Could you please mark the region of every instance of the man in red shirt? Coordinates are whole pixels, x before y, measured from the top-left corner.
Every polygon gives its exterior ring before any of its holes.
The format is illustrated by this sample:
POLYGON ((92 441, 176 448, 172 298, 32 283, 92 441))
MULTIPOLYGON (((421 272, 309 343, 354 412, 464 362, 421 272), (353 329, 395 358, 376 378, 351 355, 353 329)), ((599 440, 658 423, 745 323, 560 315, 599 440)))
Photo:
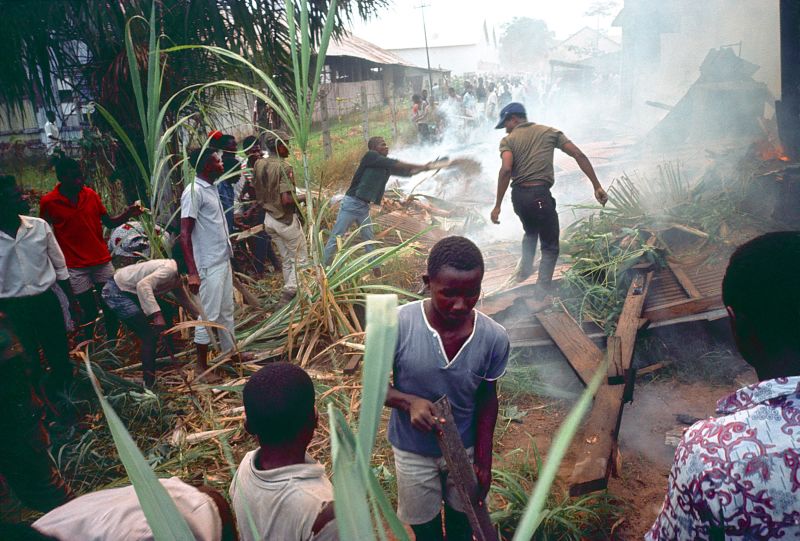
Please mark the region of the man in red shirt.
MULTIPOLYGON (((114 228, 141 214, 141 207, 132 204, 121 215, 110 217, 97 192, 84 185, 84 176, 78 162, 70 158, 62 158, 56 164, 56 175, 60 183, 40 200, 40 216, 52 225, 57 240, 66 260, 71 286, 83 314, 82 323, 87 323, 84 337, 90 339, 93 335, 93 324, 98 314, 98 299, 104 285, 113 277, 114 269, 110 262, 111 257, 104 239, 102 227, 114 228)), ((116 338, 118 322, 112 310, 104 310, 107 338, 111 340, 116 338)))

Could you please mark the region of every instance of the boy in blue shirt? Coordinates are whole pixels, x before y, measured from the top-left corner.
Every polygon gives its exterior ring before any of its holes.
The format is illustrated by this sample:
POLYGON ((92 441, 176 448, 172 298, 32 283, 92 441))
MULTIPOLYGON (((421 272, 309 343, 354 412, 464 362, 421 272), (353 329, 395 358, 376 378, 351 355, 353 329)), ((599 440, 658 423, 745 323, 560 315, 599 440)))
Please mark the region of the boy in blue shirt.
POLYGON ((448 471, 434 432, 436 420, 433 402, 447 395, 463 443, 473 461, 482 498, 487 495, 491 482, 493 435, 498 413, 496 382, 505 372, 510 346, 509 338, 504 328, 474 308, 480 295, 484 266, 481 250, 466 238, 454 236, 440 240, 431 250, 423 280, 430 289, 430 298, 405 305, 399 309, 398 320, 399 329, 392 378, 385 405, 392 408, 388 436, 394 451, 398 492, 398 517, 411 526, 417 539, 438 541, 444 539, 441 510, 444 499, 444 524, 448 541, 473 539, 461 500, 448 476, 448 471))

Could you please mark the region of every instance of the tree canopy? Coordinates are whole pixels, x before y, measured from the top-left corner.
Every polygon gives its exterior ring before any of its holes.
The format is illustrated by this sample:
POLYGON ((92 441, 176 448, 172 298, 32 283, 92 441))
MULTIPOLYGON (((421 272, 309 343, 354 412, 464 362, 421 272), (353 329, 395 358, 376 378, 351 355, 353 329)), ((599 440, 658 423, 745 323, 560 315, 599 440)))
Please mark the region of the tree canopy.
MULTIPOLYGON (((56 79, 64 81, 88 101, 130 85, 126 75, 127 63, 124 58, 124 33, 127 20, 136 15, 148 17, 154 1, 161 33, 176 45, 191 44, 215 45, 237 52, 281 81, 291 76, 288 48, 289 34, 284 14, 285 0, 63 0, 56 1, 16 0, 3 2, 3 15, 0 19, 0 30, 6 39, 6 53, 0 68, 0 100, 8 106, 18 106, 27 98, 42 106, 58 104, 56 79)), ((176 89, 190 83, 202 82, 229 75, 234 68, 203 51, 193 50, 170 57, 170 81, 176 89)), ((352 0, 339 3, 335 28, 336 35, 353 16, 367 17, 386 4, 386 0, 352 0)), ((319 42, 330 0, 308 0, 311 44, 319 42)), ((134 25, 134 30, 143 34, 135 40, 143 43, 145 32, 134 25)))
POLYGON ((504 65, 520 69, 529 68, 537 65, 545 59, 549 48, 553 41, 553 34, 548 28, 544 21, 525 17, 516 17, 506 25, 500 38, 500 58, 504 65))

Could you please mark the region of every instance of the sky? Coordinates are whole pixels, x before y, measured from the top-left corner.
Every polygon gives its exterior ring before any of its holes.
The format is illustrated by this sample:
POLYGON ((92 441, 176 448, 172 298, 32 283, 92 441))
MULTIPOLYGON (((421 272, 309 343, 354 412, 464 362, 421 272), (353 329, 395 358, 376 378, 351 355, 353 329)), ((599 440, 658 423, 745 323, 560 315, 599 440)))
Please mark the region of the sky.
MULTIPOLYGON (((482 38, 485 20, 491 37, 493 27, 499 40, 504 25, 516 17, 526 17, 542 19, 555 34, 557 39, 564 39, 585 26, 595 28, 599 24, 601 29, 609 29, 613 17, 621 8, 623 0, 617 0, 617 5, 611 17, 586 17, 585 12, 599 0, 448 0, 389 0, 389 5, 368 21, 355 20, 350 29, 355 35, 386 49, 424 47, 421 12, 418 6, 422 3, 426 4, 425 17, 429 46, 473 43, 482 38)), ((618 27, 609 30, 609 37, 618 41, 618 27)))

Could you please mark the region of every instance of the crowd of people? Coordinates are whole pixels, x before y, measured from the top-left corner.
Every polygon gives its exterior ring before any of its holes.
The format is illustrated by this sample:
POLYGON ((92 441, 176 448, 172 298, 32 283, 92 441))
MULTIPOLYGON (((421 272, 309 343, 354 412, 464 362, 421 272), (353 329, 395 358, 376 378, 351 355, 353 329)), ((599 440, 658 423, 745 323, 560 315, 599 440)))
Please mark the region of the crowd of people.
MULTIPOLYGON (((153 536, 131 486, 76 496, 49 458, 41 403, 76 377, 68 352, 67 327, 70 313, 84 325, 76 332, 91 340, 100 305, 108 338, 117 339, 117 321, 140 337, 144 385, 155 385, 155 344, 171 320, 160 302, 169 293, 193 316, 215 323, 214 328, 196 327, 197 373, 206 373, 209 350, 215 342, 220 352, 236 356, 231 231, 262 222, 265 230, 249 246, 283 275, 281 303, 297 296, 297 272, 307 265, 307 244, 297 211, 302 202, 288 160, 290 135, 276 130, 265 137, 266 158, 256 137, 244 139, 245 164, 234 157, 239 147, 233 136, 212 132, 209 144, 188 156, 196 176, 186 180, 180 203, 180 232, 168 258, 155 258, 114 269, 101 230, 121 225, 145 211, 136 203, 112 218, 95 192, 85 184, 79 163, 63 156, 55 164, 59 184, 41 200, 40 218, 30 217, 26 198, 11 176, 0 176, 0 310, 6 317, 0 320, 0 425, 18 436, 0 441, 0 471, 25 505, 46 513, 31 525, 0 525, 0 539, 149 539, 153 536), (268 256, 273 241, 281 258, 268 256), (56 289, 68 300, 63 306, 56 289)), ((647 539, 758 539, 800 536, 800 375, 798 334, 800 295, 792 276, 800 260, 800 232, 766 234, 743 245, 731 257, 723 283, 723 297, 740 353, 755 369, 760 381, 719 402, 721 417, 698 422, 687 431, 676 452, 665 503, 647 539)), ((451 404, 456 428, 473 466, 482 499, 491 490, 495 427, 499 412, 497 383, 504 375, 511 348, 506 329, 475 309, 485 270, 482 251, 467 238, 449 235, 430 249, 424 275, 426 298, 400 306, 391 380, 385 403, 391 411, 387 435, 395 463, 398 515, 420 541, 466 541, 473 538, 463 501, 451 478, 436 436, 440 422, 434 402, 445 395, 451 404)), ((324 468, 306 453, 318 423, 314 384, 307 372, 289 361, 266 364, 246 381, 242 395, 246 428, 256 447, 244 456, 230 486, 231 505, 220 493, 173 478, 161 481, 197 539, 310 540, 338 540, 333 490, 324 468)), ((518 279, 530 276, 537 243, 542 249, 535 300, 546 305, 558 250, 559 226, 552 194, 554 149, 570 154, 589 180, 598 203, 608 199, 587 157, 560 130, 530 122, 523 104, 513 101, 499 110, 494 128, 507 131, 501 141, 497 196, 490 218, 497 224, 507 188, 524 233, 518 279)), ((334 264, 342 238, 355 224, 369 251, 373 237, 369 205, 380 203, 390 175, 411 175, 435 166, 392 160, 385 139, 372 137, 345 196, 324 251, 324 265, 334 264)))

